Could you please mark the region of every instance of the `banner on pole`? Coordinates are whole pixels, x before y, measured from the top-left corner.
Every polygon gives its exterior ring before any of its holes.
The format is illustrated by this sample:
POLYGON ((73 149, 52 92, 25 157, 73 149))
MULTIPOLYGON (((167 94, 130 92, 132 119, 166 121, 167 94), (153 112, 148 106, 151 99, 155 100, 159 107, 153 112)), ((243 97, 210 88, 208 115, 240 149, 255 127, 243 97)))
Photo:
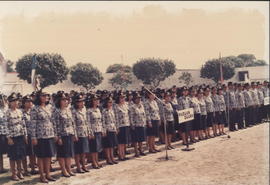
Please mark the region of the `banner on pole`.
POLYGON ((179 123, 180 124, 194 119, 194 113, 193 108, 190 108, 186 109, 178 111, 179 123))
POLYGON ((269 97, 265 97, 264 100, 264 105, 269 105, 270 104, 269 101, 269 97))

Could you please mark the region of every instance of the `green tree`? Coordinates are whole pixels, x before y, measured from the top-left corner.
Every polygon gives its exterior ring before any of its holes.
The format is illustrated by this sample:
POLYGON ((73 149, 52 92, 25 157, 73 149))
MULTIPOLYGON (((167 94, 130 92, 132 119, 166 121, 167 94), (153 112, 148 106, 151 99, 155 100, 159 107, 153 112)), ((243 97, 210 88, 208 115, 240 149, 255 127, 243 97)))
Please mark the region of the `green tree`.
POLYGON ((180 83, 184 83, 186 86, 190 86, 188 85, 193 82, 192 76, 191 73, 187 72, 182 72, 182 74, 178 77, 180 78, 178 78, 180 83))
POLYGON ((132 83, 132 77, 131 73, 129 73, 118 71, 120 72, 115 73, 111 79, 109 81, 112 86, 116 89, 118 90, 119 89, 125 89, 129 86, 128 85, 132 83))
POLYGON ((39 75, 40 83, 40 87, 43 88, 48 87, 48 86, 57 84, 58 82, 62 82, 67 79, 67 75, 69 71, 66 65, 66 63, 64 59, 61 55, 57 54, 44 53, 40 54, 33 53, 25 55, 18 60, 16 64, 16 69, 19 78, 25 80, 29 83, 31 83, 31 78, 32 64, 33 56, 36 55, 36 58, 38 62, 37 65, 36 70, 36 74, 39 75))
POLYGON ((220 64, 222 64, 222 66, 223 76, 224 80, 230 79, 235 74, 234 69, 235 68, 233 64, 232 63, 227 61, 224 59, 218 60, 220 59, 214 59, 207 61, 202 67, 200 71, 200 75, 202 78, 206 78, 211 79, 216 82, 218 82, 220 79, 220 64))
POLYGON ((95 88, 98 85, 103 81, 103 77, 100 71, 96 68, 91 65, 92 64, 86 63, 78 63, 70 68, 71 79, 72 83, 83 87, 88 91, 95 88))
POLYGON ((239 58, 243 60, 243 65, 241 67, 259 66, 263 66, 268 64, 263 60, 257 60, 255 56, 252 54, 241 54, 236 58, 239 58))
POLYGON ((165 60, 158 58, 143 58, 136 62, 133 66, 133 72, 135 76, 139 79, 143 81, 143 83, 147 85, 151 85, 154 87, 158 87, 161 81, 162 82, 163 81, 168 77, 174 74, 176 70, 175 63, 174 65, 173 61, 167 59, 165 60))
POLYGON ((115 64, 111 65, 107 68, 106 73, 115 73, 121 70, 122 71, 129 73, 133 70, 132 69, 130 66, 121 64, 115 64))
POLYGON ((6 65, 7 66, 6 69, 7 72, 15 72, 14 67, 13 69, 14 62, 10 61, 12 60, 7 60, 6 65))

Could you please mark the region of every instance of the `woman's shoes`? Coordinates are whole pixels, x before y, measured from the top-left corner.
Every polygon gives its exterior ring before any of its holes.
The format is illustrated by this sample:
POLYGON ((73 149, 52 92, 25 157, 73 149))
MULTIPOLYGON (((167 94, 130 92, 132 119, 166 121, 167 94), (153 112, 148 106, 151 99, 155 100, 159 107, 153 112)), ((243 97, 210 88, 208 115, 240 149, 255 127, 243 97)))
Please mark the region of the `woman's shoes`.
POLYGON ((156 152, 161 152, 161 150, 155 149, 153 150, 156 152))
POLYGON ((134 155, 135 158, 139 158, 140 156, 138 153, 134 155))
POLYGON ((83 167, 82 170, 87 173, 88 172, 90 171, 85 167, 83 167))
POLYGON ((143 152, 141 150, 139 154, 142 156, 146 156, 147 155, 143 152))
POLYGON ((98 166, 93 165, 93 167, 92 165, 93 169, 100 169, 100 167, 98 166))
POLYGON ((67 178, 71 177, 69 176, 71 175, 67 174, 62 173, 62 176, 67 178))
POLYGON ((114 165, 114 163, 112 162, 107 161, 106 163, 109 165, 114 165))
POLYGON ((18 173, 17 176, 20 180, 24 179, 24 177, 22 173, 18 173))
POLYGON ((47 177, 45 178, 49 181, 56 181, 56 179, 52 177, 47 177))
POLYGON ((70 176, 76 176, 76 174, 72 172, 68 172, 70 176))
POLYGON ((49 183, 49 181, 45 178, 40 178, 40 182, 43 183, 49 183))
POLYGON ((102 164, 98 164, 98 167, 101 168, 104 166, 102 164))
POLYGON ((131 158, 125 157, 124 160, 129 160, 131 158))
POLYGON ((149 150, 149 153, 158 153, 154 150, 149 150))
POLYGON ((76 169, 76 173, 80 173, 81 174, 85 173, 85 171, 81 169, 76 169))
POLYGON ((111 161, 115 164, 118 164, 118 162, 116 161, 111 161))

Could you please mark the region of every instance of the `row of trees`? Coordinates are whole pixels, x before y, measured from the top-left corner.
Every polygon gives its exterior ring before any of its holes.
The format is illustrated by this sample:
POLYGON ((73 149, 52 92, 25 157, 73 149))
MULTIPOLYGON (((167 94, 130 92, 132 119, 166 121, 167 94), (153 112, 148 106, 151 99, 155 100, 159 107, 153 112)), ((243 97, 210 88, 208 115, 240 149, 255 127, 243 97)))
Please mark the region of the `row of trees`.
POLYGON ((234 56, 230 56, 208 60, 202 67, 200 72, 202 78, 206 78, 211 79, 217 82, 219 81, 221 76, 220 73, 220 67, 222 67, 223 77, 224 81, 225 80, 229 79, 234 76, 235 72, 234 68, 243 67, 262 66, 267 65, 265 61, 263 60, 257 60, 255 56, 252 54, 240 54, 242 55, 234 56))
MULTIPOLYGON (((103 81, 103 77, 100 71, 91 64, 89 63, 79 63, 75 65, 70 68, 68 68, 64 59, 61 55, 57 54, 51 54, 47 53, 39 54, 34 53, 32 54, 28 54, 20 58, 16 63, 16 70, 19 78, 25 80, 29 83, 31 83, 32 60, 35 55, 38 62, 36 66, 36 73, 39 77, 40 88, 44 88, 49 86, 54 85, 67 79, 68 74, 70 74, 72 83, 84 87, 88 91, 95 88, 97 86, 103 81)), ((170 60, 166 59, 165 60, 157 58, 143 58, 136 62, 132 67, 120 64, 115 64, 108 67, 106 73, 113 73, 113 77, 109 81, 115 89, 123 89, 133 82, 132 81, 133 74, 145 84, 156 87, 164 80, 175 73, 176 69, 174 62, 170 60)))
MULTIPOLYGON (((25 80, 29 83, 31 83, 32 59, 35 54, 38 62, 36 68, 36 72, 40 77, 40 87, 43 88, 62 82, 67 79, 68 74, 70 74, 72 83, 83 87, 88 91, 95 88, 97 86, 103 81, 103 77, 100 71, 91 64, 89 63, 79 63, 69 68, 68 68, 64 59, 60 54, 51 54, 47 53, 39 54, 32 53, 34 54, 28 54, 20 58, 16 63, 16 70, 19 78, 25 80)), ((154 87, 158 87, 161 82, 176 72, 176 67, 173 61, 168 59, 152 58, 142 58, 135 63, 132 67, 121 64, 115 64, 111 65, 107 68, 106 73, 113 73, 112 77, 109 81, 112 86, 116 89, 125 89, 132 81, 133 75, 135 76, 145 84, 154 87)), ((236 57, 232 56, 225 57, 218 59, 209 60, 201 67, 201 77, 211 79, 218 83, 220 76, 220 67, 222 64, 223 76, 225 80, 230 78, 235 74, 234 69, 238 67, 266 65, 266 62, 262 60, 257 60, 253 54, 242 54, 236 57)), ((192 75, 187 72, 183 72, 179 77, 179 82, 188 85, 193 82, 192 75)), ((9 60, 10 70, 12 70, 12 62, 9 60)))

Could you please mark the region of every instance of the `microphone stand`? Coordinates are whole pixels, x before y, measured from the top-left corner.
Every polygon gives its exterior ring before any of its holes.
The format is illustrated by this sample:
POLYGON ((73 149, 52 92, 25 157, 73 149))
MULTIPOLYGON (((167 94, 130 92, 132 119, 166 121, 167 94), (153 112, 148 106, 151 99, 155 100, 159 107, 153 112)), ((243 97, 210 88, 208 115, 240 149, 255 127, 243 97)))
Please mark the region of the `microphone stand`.
POLYGON ((164 129, 165 145, 165 155, 164 159, 167 160, 169 160, 168 152, 168 148, 167 135, 167 130, 166 125, 167 127, 167 122, 165 117, 165 113, 164 109, 165 103, 153 93, 147 88, 143 86, 145 90, 146 90, 156 98, 162 105, 162 112, 164 125, 164 129))
POLYGON ((230 130, 230 116, 229 118, 230 112, 230 101, 229 103, 230 99, 230 97, 229 99, 230 94, 228 90, 227 95, 228 109, 227 117, 228 127, 227 135, 229 135, 226 137, 230 138, 229 132, 230 130))

